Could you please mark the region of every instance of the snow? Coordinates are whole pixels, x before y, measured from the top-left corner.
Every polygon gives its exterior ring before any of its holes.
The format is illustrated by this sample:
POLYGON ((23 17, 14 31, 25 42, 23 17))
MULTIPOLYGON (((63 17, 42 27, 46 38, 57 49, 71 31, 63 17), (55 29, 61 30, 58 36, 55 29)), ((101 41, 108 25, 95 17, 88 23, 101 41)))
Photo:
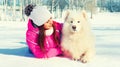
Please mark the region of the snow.
POLYGON ((120 32, 120 13, 98 13, 93 16, 93 17, 94 18, 89 20, 91 24, 93 33, 95 34, 96 40, 96 55, 94 59, 91 62, 83 64, 83 63, 76 61, 71 60, 67 58, 59 57, 55 57, 47 59, 40 59, 34 58, 34 56, 33 55, 29 53, 25 40, 25 34, 27 27, 27 21, 23 22, 18 21, 12 22, 14 21, 0 21, 0 56, 0 67, 114 67, 120 67, 120 32))

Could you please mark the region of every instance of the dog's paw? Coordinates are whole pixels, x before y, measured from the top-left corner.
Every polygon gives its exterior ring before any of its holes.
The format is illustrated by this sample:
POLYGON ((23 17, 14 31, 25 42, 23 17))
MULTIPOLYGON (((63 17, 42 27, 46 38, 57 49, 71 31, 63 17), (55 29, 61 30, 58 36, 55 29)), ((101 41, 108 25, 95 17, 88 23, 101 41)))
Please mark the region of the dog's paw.
POLYGON ((72 57, 72 60, 76 61, 80 61, 80 56, 76 56, 72 57))
POLYGON ((84 56, 85 57, 83 57, 79 60, 83 63, 85 63, 89 62, 89 59, 88 58, 84 56))
POLYGON ((72 60, 76 61, 80 61, 80 59, 78 59, 72 58, 72 60))
POLYGON ((82 63, 86 63, 89 62, 85 59, 82 59, 81 61, 82 63))

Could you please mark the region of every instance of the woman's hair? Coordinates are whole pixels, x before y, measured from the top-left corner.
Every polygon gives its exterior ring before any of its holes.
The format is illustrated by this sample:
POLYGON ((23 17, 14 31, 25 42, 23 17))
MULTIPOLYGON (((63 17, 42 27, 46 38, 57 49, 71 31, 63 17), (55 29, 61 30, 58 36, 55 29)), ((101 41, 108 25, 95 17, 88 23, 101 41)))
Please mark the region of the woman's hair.
MULTIPOLYGON (((43 26, 43 25, 39 27, 39 31, 38 38, 37 42, 40 47, 41 50, 42 48, 42 51, 46 51, 44 48, 44 46, 45 34, 44 35, 45 30, 43 26)), ((60 42, 59 39, 55 30, 57 29, 55 27, 53 23, 53 27, 54 31, 53 34, 53 38, 57 46, 61 43, 60 42)))
POLYGON ((25 11, 24 11, 27 17, 28 16, 31 14, 31 13, 33 9, 36 5, 30 4, 29 5, 25 7, 25 11))

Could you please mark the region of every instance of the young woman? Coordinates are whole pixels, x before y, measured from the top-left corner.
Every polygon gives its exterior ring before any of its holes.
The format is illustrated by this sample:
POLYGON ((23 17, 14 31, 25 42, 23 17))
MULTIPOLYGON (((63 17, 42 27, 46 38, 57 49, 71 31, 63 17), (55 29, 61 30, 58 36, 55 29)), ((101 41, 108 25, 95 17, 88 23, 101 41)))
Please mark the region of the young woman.
POLYGON ((35 57, 40 58, 48 58, 57 56, 62 54, 61 48, 60 46, 61 34, 62 24, 52 20, 52 16, 50 12, 47 10, 48 9, 42 6, 29 5, 27 6, 26 6, 25 10, 25 14, 29 17, 28 24, 28 28, 26 32, 26 41, 28 46, 30 50, 34 55, 35 57))

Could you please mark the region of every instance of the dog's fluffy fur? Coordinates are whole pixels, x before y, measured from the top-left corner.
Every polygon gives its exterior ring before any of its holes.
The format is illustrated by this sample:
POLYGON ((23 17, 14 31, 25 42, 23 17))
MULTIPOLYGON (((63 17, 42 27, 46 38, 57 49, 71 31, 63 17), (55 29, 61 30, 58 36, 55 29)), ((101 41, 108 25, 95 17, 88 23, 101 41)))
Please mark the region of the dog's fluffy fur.
POLYGON ((62 36, 62 41, 61 43, 62 49, 64 53, 64 55, 70 58, 75 60, 79 60, 84 63, 88 62, 89 61, 91 60, 95 53, 94 38, 90 28, 89 22, 88 24, 87 19, 86 13, 87 12, 83 11, 80 13, 69 11, 67 11, 65 17, 64 21, 65 19, 65 21, 63 25, 62 36))

